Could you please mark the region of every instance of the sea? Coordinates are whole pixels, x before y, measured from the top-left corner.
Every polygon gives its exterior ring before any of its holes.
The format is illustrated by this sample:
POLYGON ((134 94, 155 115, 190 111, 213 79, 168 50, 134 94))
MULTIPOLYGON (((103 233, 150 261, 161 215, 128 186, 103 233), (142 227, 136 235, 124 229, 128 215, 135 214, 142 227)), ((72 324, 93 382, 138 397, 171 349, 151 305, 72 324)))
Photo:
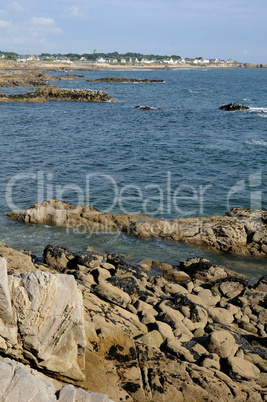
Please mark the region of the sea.
MULTIPOLYGON (((234 206, 267 209, 267 69, 204 69, 184 69, 78 72, 83 78, 70 81, 56 80, 51 84, 70 89, 89 89, 106 92, 119 102, 88 103, 59 101, 42 103, 0 103, 1 166, 0 171, 0 240, 12 248, 30 250, 40 256, 46 244, 62 245, 80 253, 89 245, 102 252, 121 252, 134 264, 144 257, 167 262, 177 266, 179 261, 196 256, 202 256, 237 272, 245 274, 254 282, 267 272, 266 259, 235 256, 198 247, 157 239, 141 239, 119 233, 91 233, 81 228, 75 229, 55 227, 44 225, 26 225, 8 219, 6 215, 10 210, 28 208, 34 203, 53 198, 59 199, 75 204, 88 204, 106 212, 145 213, 151 216, 167 219, 171 218, 221 215, 234 206), (163 83, 119 83, 87 82, 86 80, 106 76, 123 76, 132 78, 163 80, 163 83), (250 107, 247 111, 226 112, 218 108, 230 101, 250 107), (142 110, 135 106, 150 106, 152 110, 142 110)), ((0 88, 4 93, 19 93, 31 90, 30 88, 0 88)), ((50 73, 55 76, 68 73, 50 73)))

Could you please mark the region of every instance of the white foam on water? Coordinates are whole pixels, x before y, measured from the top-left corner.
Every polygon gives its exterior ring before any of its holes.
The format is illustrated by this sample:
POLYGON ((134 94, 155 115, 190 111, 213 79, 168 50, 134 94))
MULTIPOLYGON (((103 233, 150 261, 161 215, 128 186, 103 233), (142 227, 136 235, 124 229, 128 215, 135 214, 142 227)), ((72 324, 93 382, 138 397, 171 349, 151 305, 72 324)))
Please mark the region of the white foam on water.
POLYGON ((262 140, 264 139, 260 140, 253 139, 251 140, 246 141, 246 144, 253 145, 254 145, 260 146, 267 147, 267 140, 262 140))
POLYGON ((263 113, 267 113, 267 107, 251 107, 249 110, 250 112, 263 113))

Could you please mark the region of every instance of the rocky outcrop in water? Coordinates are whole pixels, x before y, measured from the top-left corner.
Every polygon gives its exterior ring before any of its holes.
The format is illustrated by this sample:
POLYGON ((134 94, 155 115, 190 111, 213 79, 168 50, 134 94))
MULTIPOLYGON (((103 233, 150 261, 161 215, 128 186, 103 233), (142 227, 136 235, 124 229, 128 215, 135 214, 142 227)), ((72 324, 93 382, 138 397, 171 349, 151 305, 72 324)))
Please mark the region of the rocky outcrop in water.
POLYGON ((58 101, 67 101, 90 102, 114 102, 116 101, 105 92, 88 90, 79 90, 65 89, 59 88, 52 86, 41 86, 33 92, 28 92, 25 94, 15 94, 7 95, 0 92, 0 102, 35 102, 58 101))
POLYGON ((234 111, 247 110, 250 108, 239 104, 233 103, 232 102, 229 104, 222 105, 219 109, 229 111, 234 111))
MULTIPOLYGON (((84 378, 79 381, 70 375, 67 381, 84 389, 105 394, 114 401, 178 401, 265 401, 267 397, 266 335, 267 327, 266 305, 267 295, 267 278, 261 278, 253 287, 244 279, 204 259, 198 258, 182 261, 178 267, 158 262, 158 267, 164 267, 165 276, 150 276, 138 266, 129 264, 123 256, 116 254, 100 255, 89 248, 79 255, 63 247, 48 245, 44 251, 44 262, 47 268, 59 266, 60 274, 41 273, 41 268, 30 274, 26 272, 16 275, 6 275, 5 260, 1 260, 0 337, 0 353, 21 360, 36 369, 39 378, 41 371, 59 380, 62 374, 61 362, 65 361, 65 372, 70 361, 78 364, 84 378), (67 343, 49 369, 43 363, 42 353, 47 353, 45 359, 63 346, 60 334, 64 333, 65 325, 57 326, 58 343, 53 350, 50 344, 51 323, 63 321, 61 307, 76 300, 77 286, 82 294, 86 347, 76 348, 71 354, 69 347, 83 343, 70 335, 63 337, 67 343), (175 282, 167 277, 168 272, 179 273, 175 282), (18 348, 12 346, 17 341, 15 327, 21 337, 18 348), (84 351, 84 366, 78 358, 78 351, 84 351), (48 337, 42 337, 45 325, 48 337), (55 286, 59 286, 59 293, 55 292, 55 286), (62 279, 65 284, 61 292, 62 279), (54 318, 47 327, 47 321, 54 318), (66 284, 71 284, 72 290, 66 284)), ((59 385, 57 394, 52 386, 35 379, 32 383, 34 395, 43 396, 42 392, 63 401, 75 394, 87 402, 85 391, 59 385)), ((6 384, 10 372, 15 373, 12 378, 19 378, 17 364, 9 362, 1 381, 6 384)), ((30 379, 23 370, 21 381, 13 385, 23 390, 30 379)), ((79 322, 77 312, 71 316, 79 322)), ((4 363, 0 360, 0 372, 4 363)), ((98 399, 104 402, 108 399, 98 399)))
POLYGON ((86 81, 91 82, 108 82, 108 83, 112 82, 119 83, 161 83, 165 81, 163 80, 144 79, 135 78, 119 77, 110 77, 109 76, 105 77, 96 79, 90 79, 86 81))
POLYGON ((156 106, 142 106, 138 105, 134 107, 136 108, 134 109, 145 110, 160 110, 162 109, 156 106))
POLYGON ((59 76, 53 76, 49 74, 43 72, 33 71, 0 71, 0 87, 19 87, 17 86, 25 87, 29 87, 42 86, 46 85, 50 81, 54 81, 58 79, 61 80, 71 80, 85 77, 81 75, 67 74, 59 76))
POLYGON ((79 227, 92 232, 110 232, 119 231, 143 238, 149 238, 153 237, 209 247, 217 250, 239 255, 254 255, 267 256, 267 211, 236 208, 233 208, 222 216, 171 219, 167 220, 155 219, 143 214, 107 214, 86 205, 75 206, 67 203, 55 200, 49 200, 32 206, 28 210, 12 211, 7 215, 11 218, 26 223, 45 224, 61 226, 66 226, 71 229, 79 227))
POLYGON ((17 86, 27 87, 45 85, 47 81, 54 80, 54 77, 46 73, 35 71, 7 71, 9 72, 4 71, 0 71, 0 87, 19 87, 17 86))

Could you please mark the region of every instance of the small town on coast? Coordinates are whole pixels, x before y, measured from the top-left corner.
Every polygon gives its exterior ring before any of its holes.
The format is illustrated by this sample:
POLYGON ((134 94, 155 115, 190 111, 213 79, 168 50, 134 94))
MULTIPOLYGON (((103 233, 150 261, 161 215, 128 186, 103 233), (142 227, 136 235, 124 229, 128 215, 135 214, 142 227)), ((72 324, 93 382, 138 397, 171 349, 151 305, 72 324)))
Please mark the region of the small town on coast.
POLYGON ((0 51, 0 68, 4 68, 8 64, 11 68, 14 64, 24 69, 26 64, 28 68, 39 67, 49 65, 58 66, 62 64, 67 70, 71 67, 79 67, 86 70, 96 67, 99 69, 111 69, 116 68, 120 69, 139 68, 157 69, 166 68, 194 68, 198 67, 213 68, 266 68, 267 64, 255 64, 237 61, 231 58, 225 59, 217 58, 193 57, 184 57, 177 55, 153 55, 155 54, 146 55, 139 53, 128 52, 121 54, 117 52, 105 53, 99 52, 95 49, 92 53, 87 53, 81 54, 75 53, 59 54, 41 53, 40 55, 32 54, 18 54, 14 52, 6 52, 0 51))

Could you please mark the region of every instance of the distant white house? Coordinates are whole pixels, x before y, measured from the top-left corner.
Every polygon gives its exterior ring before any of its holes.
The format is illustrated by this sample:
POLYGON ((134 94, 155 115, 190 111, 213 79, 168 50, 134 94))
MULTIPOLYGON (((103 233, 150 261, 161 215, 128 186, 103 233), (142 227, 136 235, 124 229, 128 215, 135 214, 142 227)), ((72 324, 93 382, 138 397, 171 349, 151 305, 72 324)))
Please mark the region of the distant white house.
POLYGON ((80 60, 81 61, 86 61, 86 58, 85 57, 81 57, 80 60))
POLYGON ((127 62, 125 58, 122 58, 118 60, 119 63, 126 64, 126 62, 127 62))
POLYGON ((174 64, 174 62, 172 58, 168 59, 164 59, 161 61, 165 64, 174 64))
POLYGON ((146 58, 142 58, 141 61, 141 63, 146 64, 151 64, 152 62, 152 61, 146 58))
POLYGON ((96 60, 97 63, 104 63, 107 61, 102 57, 98 57, 96 60))
POLYGON ((129 63, 139 63, 139 62, 138 58, 134 57, 132 57, 129 59, 129 63))

